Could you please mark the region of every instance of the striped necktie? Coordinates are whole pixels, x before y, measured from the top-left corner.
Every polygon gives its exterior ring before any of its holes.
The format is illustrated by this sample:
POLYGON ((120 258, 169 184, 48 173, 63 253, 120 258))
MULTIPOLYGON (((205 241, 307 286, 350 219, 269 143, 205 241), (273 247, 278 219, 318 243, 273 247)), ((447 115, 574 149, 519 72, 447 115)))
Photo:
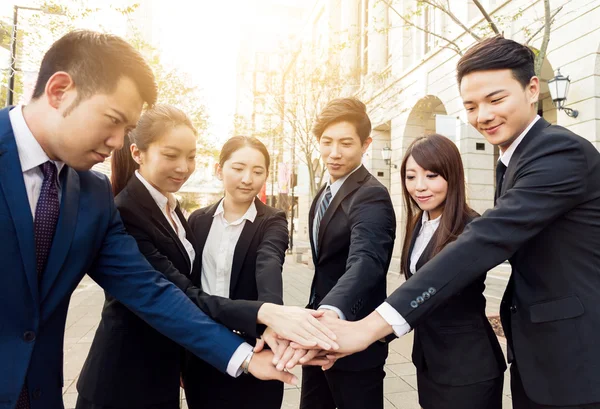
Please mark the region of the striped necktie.
POLYGON ((320 224, 321 221, 330 204, 332 197, 330 186, 328 185, 326 188, 324 196, 322 200, 318 209, 317 218, 315 222, 316 224, 315 250, 318 251, 318 240, 320 224))

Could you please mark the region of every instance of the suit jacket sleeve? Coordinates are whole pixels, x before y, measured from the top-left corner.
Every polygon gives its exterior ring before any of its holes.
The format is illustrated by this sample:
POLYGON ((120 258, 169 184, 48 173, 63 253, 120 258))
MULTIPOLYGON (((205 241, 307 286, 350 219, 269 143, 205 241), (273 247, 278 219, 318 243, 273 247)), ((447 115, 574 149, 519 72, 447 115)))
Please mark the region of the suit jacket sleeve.
POLYGON ((263 303, 259 301, 233 300, 224 297, 209 295, 200 288, 195 286, 188 276, 180 272, 165 255, 161 254, 156 247, 153 240, 148 234, 143 221, 131 210, 122 205, 119 210, 127 232, 134 237, 141 252, 154 269, 160 272, 186 294, 203 312, 216 321, 233 330, 237 330, 255 338, 259 337, 259 327, 256 323, 258 312, 263 303))
POLYGON ((243 341, 231 331, 213 321, 200 310, 174 285, 161 274, 154 270, 139 251, 134 238, 127 234, 113 200, 108 179, 107 188, 108 227, 98 251, 93 268, 89 275, 112 296, 122 303, 161 333, 177 342, 196 355, 221 371, 226 372, 228 362, 243 341))
POLYGON ((583 149, 575 139, 558 134, 543 134, 544 144, 537 144, 535 152, 531 147, 519 160, 515 174, 514 183, 498 200, 495 207, 470 223, 462 234, 420 269, 418 273, 396 290, 387 300, 407 321, 414 328, 431 312, 491 268, 508 259, 522 246, 555 220, 581 202, 586 190, 587 161, 583 149), (421 296, 425 301, 420 304, 411 302, 421 296))
POLYGON ((389 194, 385 188, 378 186, 366 186, 357 190, 351 200, 348 217, 351 231, 351 240, 345 273, 322 301, 320 305, 329 305, 339 308, 344 314, 347 320, 354 321, 362 307, 373 292, 373 288, 385 280, 390 261, 394 243, 396 226, 395 215, 389 194))
POLYGON ((283 291, 282 272, 285 256, 285 252, 288 248, 289 238, 287 222, 284 212, 279 211, 268 219, 265 223, 265 228, 263 236, 257 250, 256 267, 256 280, 259 300, 282 305, 283 303, 283 291))

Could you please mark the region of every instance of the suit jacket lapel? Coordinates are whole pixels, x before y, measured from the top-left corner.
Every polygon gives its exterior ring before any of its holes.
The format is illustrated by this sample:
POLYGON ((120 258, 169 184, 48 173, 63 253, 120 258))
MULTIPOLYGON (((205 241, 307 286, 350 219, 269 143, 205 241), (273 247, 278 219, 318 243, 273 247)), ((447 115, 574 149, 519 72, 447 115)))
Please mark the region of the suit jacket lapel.
MULTIPOLYGON (((198 253, 197 258, 201 259, 199 265, 201 268, 201 261, 202 255, 206 242, 208 236, 213 222, 213 217, 220 202, 220 201, 205 209, 204 213, 199 215, 197 221, 197 228, 194 229, 194 237, 196 241, 198 253)), ((200 273, 200 270, 197 271, 200 273)))
POLYGON ((255 199, 255 203, 257 210, 257 214, 254 222, 246 221, 243 229, 235 248, 234 253, 230 282, 230 297, 234 294, 235 288, 238 280, 240 276, 245 258, 251 243, 264 216, 265 212, 265 205, 257 199, 255 199))
POLYGON ((65 165, 61 173, 62 194, 61 199, 60 214, 48 259, 47 265, 42 277, 42 287, 41 292, 43 301, 48 294, 62 267, 69 250, 77 224, 79 206, 80 190, 80 185, 79 176, 76 171, 65 165))
POLYGON ((408 273, 409 278, 413 275, 410 270, 410 266, 412 261, 411 258, 415 243, 419 232, 422 225, 422 220, 423 219, 419 218, 413 230, 409 247, 407 260, 407 264, 405 268, 408 273))
POLYGON ((21 257, 33 299, 36 305, 39 301, 38 282, 36 270, 36 258, 34 237, 33 220, 28 199, 14 135, 8 114, 10 108, 0 110, 0 189, 2 189, 15 230, 21 257))
POLYGON ((535 137, 538 134, 544 129, 551 125, 544 118, 540 118, 529 131, 517 147, 511 158, 504 177, 501 190, 499 197, 507 191, 509 187, 512 187, 514 177, 518 164, 518 162, 522 153, 526 147, 535 137))
POLYGON ((318 237, 318 254, 320 254, 320 249, 322 245, 324 233, 328 224, 342 201, 351 193, 359 188, 369 174, 365 167, 361 165, 361 167, 348 177, 334 197, 322 218, 319 228, 318 237))
POLYGON ((141 205, 150 211, 151 216, 157 228, 172 239, 176 244, 180 252, 184 257, 188 268, 187 272, 189 272, 191 268, 191 262, 188 254, 178 236, 172 226, 154 200, 150 193, 136 175, 133 175, 128 182, 127 188, 130 192, 141 205))
POLYGON ((435 246, 435 242, 437 238, 437 231, 436 231, 431 238, 420 257, 419 258, 416 265, 416 270, 420 269, 423 265, 431 259, 431 255, 433 251, 435 246))

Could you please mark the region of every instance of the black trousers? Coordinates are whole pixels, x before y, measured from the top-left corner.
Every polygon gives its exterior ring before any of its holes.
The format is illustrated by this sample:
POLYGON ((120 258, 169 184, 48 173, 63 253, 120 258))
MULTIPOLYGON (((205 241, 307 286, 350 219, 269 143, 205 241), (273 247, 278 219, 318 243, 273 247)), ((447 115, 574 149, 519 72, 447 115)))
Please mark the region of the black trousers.
POLYGON ((187 404, 190 409, 280 409, 282 405, 284 388, 283 382, 278 381, 261 381, 251 375, 242 374, 237 379, 222 373, 205 362, 194 358, 192 362, 188 361, 183 378, 187 404))
POLYGON ((383 409, 384 402, 383 389, 385 373, 382 365, 373 369, 357 371, 349 371, 332 369, 324 371, 319 367, 303 366, 300 409, 383 409))
MULTIPOLYGON (((179 400, 171 402, 167 402, 160 404, 156 404, 148 406, 141 406, 132 408, 132 407, 124 405, 125 406, 109 406, 96 404, 87 400, 80 395, 79 394, 76 405, 76 409, 180 409, 179 400)), ((108 390, 107 393, 111 393, 108 390)))
POLYGON ((461 386, 442 385, 432 380, 427 372, 421 372, 417 371, 417 379, 419 402, 423 409, 502 409, 502 395, 504 379, 503 373, 497 378, 473 384, 461 386))
POLYGON ((529 399, 525 391, 517 365, 513 363, 510 368, 511 378, 511 392, 513 404, 513 409, 600 409, 600 403, 596 403, 576 406, 550 406, 538 404, 529 399))

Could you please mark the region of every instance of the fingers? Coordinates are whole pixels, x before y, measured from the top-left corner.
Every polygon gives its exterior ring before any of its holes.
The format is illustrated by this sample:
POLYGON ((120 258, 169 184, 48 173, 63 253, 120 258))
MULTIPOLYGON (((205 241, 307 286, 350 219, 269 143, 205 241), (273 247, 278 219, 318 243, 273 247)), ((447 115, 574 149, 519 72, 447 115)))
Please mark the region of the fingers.
POLYGON ((322 317, 325 313, 325 310, 306 310, 309 311, 312 316, 316 318, 322 317))
POLYGON ((273 352, 274 353, 276 352, 279 347, 280 341, 276 337, 272 336, 265 337, 263 336, 265 342, 273 352))
POLYGON ((261 338, 257 338, 257 340, 256 344, 254 348, 254 352, 257 353, 263 350, 264 349, 265 341, 265 340, 261 338))
POLYGON ((310 346, 305 346, 299 343, 292 341, 290 343, 290 347, 294 348, 295 349, 312 349, 323 350, 319 346, 315 344, 310 346))
POLYGON ((331 369, 335 363, 337 361, 333 360, 327 360, 327 364, 326 362, 323 366, 322 364, 322 370, 325 371, 331 369))
POLYGON ((307 350, 293 350, 295 351, 293 355, 289 361, 287 362, 285 367, 288 371, 292 369, 298 364, 299 360, 307 354, 307 350))
MULTIPOLYGON (((305 364, 310 361, 312 360, 320 354, 321 354, 321 351, 317 350, 309 350, 305 352, 305 353, 299 360, 300 364, 305 364)), ((324 355, 322 357, 326 359, 324 355)))
POLYGON ((281 358, 278 362, 276 367, 278 371, 283 371, 285 368, 288 362, 294 355, 296 350, 288 347, 281 358))
MULTIPOLYGON (((287 338, 291 341, 294 342, 295 345, 299 345, 297 349, 310 349, 314 348, 323 349, 325 348, 319 347, 317 342, 309 339, 305 336, 302 335, 298 333, 296 333, 287 338)), ((310 339, 310 335, 306 335, 309 337, 310 339)), ((325 349, 329 349, 331 348, 327 348, 325 349)))
POLYGON ((288 349, 289 343, 288 341, 279 341, 279 344, 276 350, 273 350, 274 355, 273 360, 273 365, 277 365, 279 361, 282 357, 286 350, 288 349))
POLYGON ((281 381, 287 384, 293 385, 297 385, 298 383, 298 379, 296 376, 289 372, 283 371, 274 371, 277 373, 277 377, 273 378, 281 381))
MULTIPOLYGON (((329 343, 330 343, 333 349, 338 349, 339 347, 335 341, 337 339, 336 334, 332 331, 324 324, 313 316, 314 317, 310 317, 309 322, 317 333, 312 332, 314 336, 315 335, 320 336, 320 339, 329 343)), ((323 349, 328 349, 327 347, 323 349)))

